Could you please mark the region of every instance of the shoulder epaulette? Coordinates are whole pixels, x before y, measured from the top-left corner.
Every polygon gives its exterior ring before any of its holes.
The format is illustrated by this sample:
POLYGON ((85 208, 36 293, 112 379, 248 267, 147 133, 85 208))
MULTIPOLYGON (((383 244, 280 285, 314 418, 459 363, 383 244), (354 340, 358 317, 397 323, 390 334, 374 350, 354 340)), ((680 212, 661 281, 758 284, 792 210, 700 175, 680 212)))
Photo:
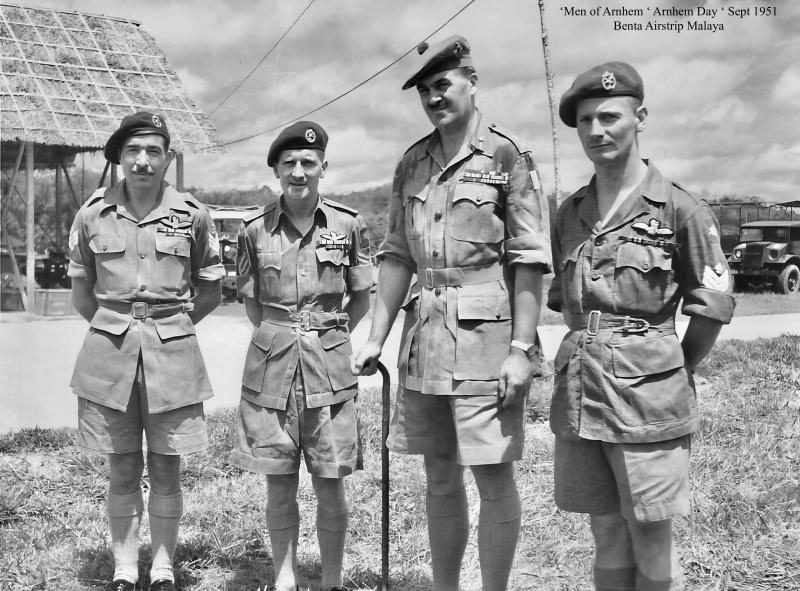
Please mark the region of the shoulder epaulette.
POLYGON ((191 193, 178 191, 176 190, 180 197, 185 200, 187 204, 199 210, 202 205, 191 193))
POLYGON ((518 138, 512 133, 500 126, 492 122, 489 126, 489 130, 503 137, 512 143, 514 146, 521 154, 524 153, 530 152, 530 149, 522 145, 518 138))
POLYGON ((90 206, 94 204, 103 199, 107 191, 107 187, 102 187, 95 190, 86 201, 84 205, 86 207, 90 206))
POLYGON ((259 218, 264 216, 272 211, 277 207, 278 203, 278 198, 266 204, 263 208, 257 210, 242 218, 243 223, 247 224, 259 218))
POLYGON ((404 156, 421 144, 428 141, 432 134, 429 134, 421 138, 409 146, 409 148, 404 152, 404 156))
POLYGON ((341 210, 350 214, 354 216, 358 216, 358 210, 327 198, 322 198, 322 202, 331 207, 341 210))

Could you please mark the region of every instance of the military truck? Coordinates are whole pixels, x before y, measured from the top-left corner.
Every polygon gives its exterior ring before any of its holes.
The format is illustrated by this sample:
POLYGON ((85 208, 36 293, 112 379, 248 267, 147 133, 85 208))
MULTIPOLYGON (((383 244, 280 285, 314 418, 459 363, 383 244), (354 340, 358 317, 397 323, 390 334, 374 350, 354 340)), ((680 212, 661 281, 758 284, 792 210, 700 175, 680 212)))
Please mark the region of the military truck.
POLYGON ((260 205, 242 206, 226 206, 205 204, 216 226, 219 240, 221 261, 226 270, 226 275, 221 282, 223 298, 227 301, 237 300, 237 235, 243 219, 260 208, 260 205))
POLYGON ((785 294, 800 294, 800 220, 788 221, 762 220, 742 224, 739 237, 739 243, 734 247, 729 259, 729 263, 734 281, 734 288, 738 291, 743 291, 751 283, 771 283, 779 291, 785 294))

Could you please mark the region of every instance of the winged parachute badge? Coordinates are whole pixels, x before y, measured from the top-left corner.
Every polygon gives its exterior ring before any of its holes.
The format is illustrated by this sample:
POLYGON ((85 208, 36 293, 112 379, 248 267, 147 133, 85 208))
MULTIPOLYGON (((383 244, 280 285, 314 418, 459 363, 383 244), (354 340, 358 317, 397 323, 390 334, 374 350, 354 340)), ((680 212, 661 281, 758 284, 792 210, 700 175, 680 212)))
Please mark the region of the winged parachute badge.
POLYGON ((659 220, 655 218, 651 218, 647 224, 640 222, 636 222, 632 224, 632 228, 641 233, 645 233, 652 238, 667 238, 674 235, 674 230, 666 226, 663 226, 659 220))
POLYGON ((328 250, 348 250, 350 246, 350 242, 347 235, 338 233, 332 230, 325 234, 321 234, 320 239, 319 246, 322 246, 328 250))

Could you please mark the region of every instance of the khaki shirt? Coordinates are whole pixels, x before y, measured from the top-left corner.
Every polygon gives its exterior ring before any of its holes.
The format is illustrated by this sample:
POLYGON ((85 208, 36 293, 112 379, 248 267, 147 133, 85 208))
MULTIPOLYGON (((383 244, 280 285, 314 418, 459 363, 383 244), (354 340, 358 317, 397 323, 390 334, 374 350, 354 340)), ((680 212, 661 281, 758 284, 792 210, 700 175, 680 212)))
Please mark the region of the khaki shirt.
POLYGON ((196 338, 194 325, 186 313, 177 313, 166 317, 137 319, 117 310, 134 302, 161 304, 188 302, 194 285, 201 281, 218 281, 226 273, 220 261, 215 227, 206 209, 188 193, 179 193, 164 181, 160 204, 139 222, 126 207, 124 179, 112 188, 97 190, 79 210, 72 225, 69 241, 69 277, 85 279, 92 286, 100 306, 91 321, 89 330, 77 359, 71 385, 77 395, 114 409, 125 410, 130 396, 138 361, 141 354, 150 413, 159 413, 205 400, 213 395, 196 338))
POLYGON ((555 357, 555 390, 550 419, 555 434, 612 442, 643 442, 673 439, 694 431, 698 425, 694 387, 690 373, 685 368, 682 348, 674 329, 674 315, 682 299, 682 313, 729 323, 735 304, 730 292, 728 265, 720 246, 718 225, 709 207, 660 174, 650 162, 645 179, 602 228, 593 181, 570 197, 560 208, 553 232, 554 277, 548 296, 548 307, 562 312, 571 330, 565 337, 555 357), (593 309, 610 316, 629 316, 646 320, 654 327, 642 333, 628 334, 601 328, 596 335, 586 334, 585 318, 593 309))
POLYGON ((399 262, 417 273, 418 286, 404 306, 406 314, 399 360, 399 384, 405 388, 431 394, 479 395, 496 393, 499 370, 508 353, 512 332, 512 311, 510 301, 512 266, 516 264, 537 264, 547 273, 551 267, 548 210, 536 169, 528 150, 520 149, 513 139, 495 124, 488 125, 481 116, 466 153, 459 154, 450 165, 445 164, 437 130, 411 147, 401 158, 396 168, 389 211, 389 231, 378 255, 399 262))
POLYGON ((270 203, 261 211, 245 219, 238 236, 238 296, 256 299, 265 309, 263 321, 254 331, 247 355, 243 377, 242 398, 264 407, 284 410, 298 364, 303 381, 307 408, 322 407, 347 400, 357 395, 357 378, 350 370, 351 344, 345 316, 341 325, 320 330, 307 330, 270 321, 269 316, 302 312, 313 314, 342 313, 346 294, 371 288, 374 280, 365 223, 355 210, 327 199, 320 199, 315 210, 313 227, 302 236, 283 211, 279 200, 270 203))

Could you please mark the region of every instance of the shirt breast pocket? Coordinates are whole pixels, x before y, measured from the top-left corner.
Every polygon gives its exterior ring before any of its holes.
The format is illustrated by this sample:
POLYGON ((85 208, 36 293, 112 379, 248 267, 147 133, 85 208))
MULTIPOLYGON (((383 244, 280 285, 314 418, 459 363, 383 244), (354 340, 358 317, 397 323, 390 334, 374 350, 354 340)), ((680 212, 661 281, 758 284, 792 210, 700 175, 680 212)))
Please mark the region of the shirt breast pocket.
POLYGON ((278 251, 267 251, 257 250, 259 285, 261 293, 275 299, 280 299, 281 291, 281 253, 278 251))
POLYGON ((191 239, 187 237, 156 234, 155 240, 156 262, 156 280, 161 287, 169 291, 182 292, 188 284, 191 271, 190 257, 191 253, 191 239))
POLYGON ((615 296, 618 308, 622 310, 635 310, 641 313, 653 313, 660 310, 664 301, 672 295, 667 290, 673 290, 672 251, 659 246, 635 244, 630 242, 624 242, 619 245, 616 255, 615 276, 615 296))
POLYGON ((450 231, 451 236, 457 240, 481 243, 498 243, 504 239, 504 231, 505 225, 501 215, 500 193, 494 186, 478 183, 467 182, 456 185, 452 204, 450 231))
POLYGON ((131 275, 128 268, 128 260, 125 256, 126 242, 124 237, 116 234, 97 234, 90 237, 89 246, 94 255, 97 275, 97 282, 105 289, 118 290, 129 286, 123 284, 125 278, 131 275))
POLYGON ((345 293, 346 289, 345 274, 347 266, 349 266, 349 260, 345 251, 340 249, 328 249, 324 247, 318 247, 316 250, 316 256, 318 263, 318 280, 321 293, 345 293))

